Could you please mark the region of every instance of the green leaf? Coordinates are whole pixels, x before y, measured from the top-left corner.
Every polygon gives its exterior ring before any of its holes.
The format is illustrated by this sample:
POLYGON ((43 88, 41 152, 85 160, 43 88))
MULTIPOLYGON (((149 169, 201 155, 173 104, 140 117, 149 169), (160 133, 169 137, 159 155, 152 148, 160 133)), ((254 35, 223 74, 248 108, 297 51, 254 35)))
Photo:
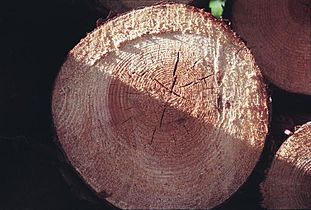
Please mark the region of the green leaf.
POLYGON ((221 18, 222 16, 222 15, 224 8, 226 0, 210 0, 209 5, 209 9, 210 7, 213 16, 217 18, 221 18))

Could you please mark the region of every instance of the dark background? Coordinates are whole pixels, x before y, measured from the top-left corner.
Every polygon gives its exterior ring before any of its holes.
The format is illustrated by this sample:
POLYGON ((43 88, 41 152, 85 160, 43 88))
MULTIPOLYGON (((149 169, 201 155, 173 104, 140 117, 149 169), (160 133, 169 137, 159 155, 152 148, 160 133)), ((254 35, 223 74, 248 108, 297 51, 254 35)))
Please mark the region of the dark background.
MULTIPOLYGON (((68 164, 57 146, 52 125, 51 111, 50 107, 53 82, 69 50, 73 48, 78 42, 96 27, 96 20, 107 16, 109 11, 104 8, 100 8, 91 1, 83 0, 58 0, 48 1, 30 0, 26 1, 20 0, 14 1, 9 0, 0 2, 0 168, 0 209, 105 209, 113 207, 98 200, 88 188, 81 181, 75 172, 68 164)), ((234 208, 260 209, 261 197, 258 188, 259 183, 263 180, 265 171, 271 162, 272 156, 286 137, 283 133, 284 128, 293 129, 295 125, 311 120, 311 97, 287 93, 269 84, 269 90, 273 100, 272 104, 273 110, 271 131, 260 161, 246 183, 226 202, 218 207, 223 209, 234 208)), ((230 19, 230 3, 226 10, 225 18, 230 19)), ((198 4, 198 6, 207 8, 208 3, 198 4)))

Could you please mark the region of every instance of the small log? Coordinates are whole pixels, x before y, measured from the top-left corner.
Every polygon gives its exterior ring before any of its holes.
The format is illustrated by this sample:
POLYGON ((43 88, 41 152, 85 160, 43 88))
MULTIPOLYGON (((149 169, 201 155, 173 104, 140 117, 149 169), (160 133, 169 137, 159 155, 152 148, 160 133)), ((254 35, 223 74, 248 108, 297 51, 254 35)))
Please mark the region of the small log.
POLYGON ((270 169, 267 174, 266 180, 261 185, 261 190, 263 197, 263 207, 270 209, 311 209, 311 123, 306 123, 284 142, 277 152, 270 169))
POLYGON ((247 41, 247 46, 251 49, 254 54, 255 59, 263 73, 265 77, 278 87, 290 92, 311 95, 311 5, 310 0, 259 0, 236 0, 233 5, 232 14, 232 27, 243 39, 247 41))
MULTIPOLYGON (((125 12, 130 10, 139 8, 147 6, 151 6, 163 2, 163 0, 98 0, 99 4, 103 5, 106 8, 116 13, 120 13, 125 12)), ((186 4, 188 4, 193 1, 191 0, 172 0, 174 1, 169 1, 172 2, 186 4)))
POLYGON ((101 198, 120 208, 148 209, 195 208, 211 208, 225 201, 245 182, 259 159, 268 130, 268 114, 267 95, 260 71, 254 61, 253 57, 242 41, 222 22, 216 20, 209 14, 190 6, 179 4, 160 4, 127 13, 107 22, 88 35, 70 52, 56 80, 52 100, 53 119, 60 144, 69 161, 89 186, 101 198))

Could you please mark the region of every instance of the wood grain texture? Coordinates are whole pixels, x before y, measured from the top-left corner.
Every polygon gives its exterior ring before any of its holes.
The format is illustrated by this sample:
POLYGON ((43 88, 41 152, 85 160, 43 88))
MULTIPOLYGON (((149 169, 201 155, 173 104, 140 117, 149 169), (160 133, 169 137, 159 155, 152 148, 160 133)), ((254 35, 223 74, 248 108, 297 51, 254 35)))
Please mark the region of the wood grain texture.
POLYGON ((307 123, 300 128, 290 137, 284 142, 277 152, 267 176, 266 180, 261 185, 261 189, 263 196, 263 206, 269 209, 311 209, 311 123, 307 123))
POLYGON ((224 24, 201 10, 181 4, 163 4, 129 12, 107 22, 88 35, 71 51, 58 76, 53 93, 52 109, 54 122, 59 141, 69 160, 85 181, 101 198, 120 208, 146 209, 153 208, 212 208, 229 198, 245 181, 253 169, 260 156, 268 129, 268 113, 266 89, 259 69, 256 65, 250 52, 237 36, 224 24))
POLYGON ((232 27, 243 39, 247 41, 247 44, 254 54, 255 59, 266 78, 279 87, 289 92, 305 94, 311 95, 311 4, 311 0, 299 0, 295 1, 289 0, 263 0, 259 1, 255 0, 236 0, 233 5, 232 18, 232 27))

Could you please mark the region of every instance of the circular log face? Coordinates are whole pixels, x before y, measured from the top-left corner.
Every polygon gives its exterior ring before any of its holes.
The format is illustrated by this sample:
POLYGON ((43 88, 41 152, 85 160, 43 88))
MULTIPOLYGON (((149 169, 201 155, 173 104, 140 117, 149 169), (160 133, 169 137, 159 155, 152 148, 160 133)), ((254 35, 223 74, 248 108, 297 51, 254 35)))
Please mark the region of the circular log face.
POLYGON ((268 0, 234 0, 232 15, 232 25, 234 29, 242 38, 246 40, 248 45, 254 54, 255 59, 265 76, 273 83, 281 88, 291 92, 311 95, 311 7, 310 0, 276 0, 272 1, 268 0))
POLYGON ((266 208, 273 209, 311 209, 311 134, 311 123, 303 125, 303 126, 284 142, 278 151, 270 169, 267 175, 267 178, 261 187, 263 196, 264 197, 263 204, 266 208))
POLYGON ((60 143, 70 162, 83 178, 98 195, 118 207, 139 209, 156 208, 211 208, 223 202, 243 184, 255 165, 261 153, 267 132, 268 117, 267 98, 261 75, 249 50, 229 29, 206 13, 187 6, 176 4, 167 4, 137 10, 110 21, 98 28, 79 43, 70 53, 55 83, 52 108, 55 126, 60 143))

